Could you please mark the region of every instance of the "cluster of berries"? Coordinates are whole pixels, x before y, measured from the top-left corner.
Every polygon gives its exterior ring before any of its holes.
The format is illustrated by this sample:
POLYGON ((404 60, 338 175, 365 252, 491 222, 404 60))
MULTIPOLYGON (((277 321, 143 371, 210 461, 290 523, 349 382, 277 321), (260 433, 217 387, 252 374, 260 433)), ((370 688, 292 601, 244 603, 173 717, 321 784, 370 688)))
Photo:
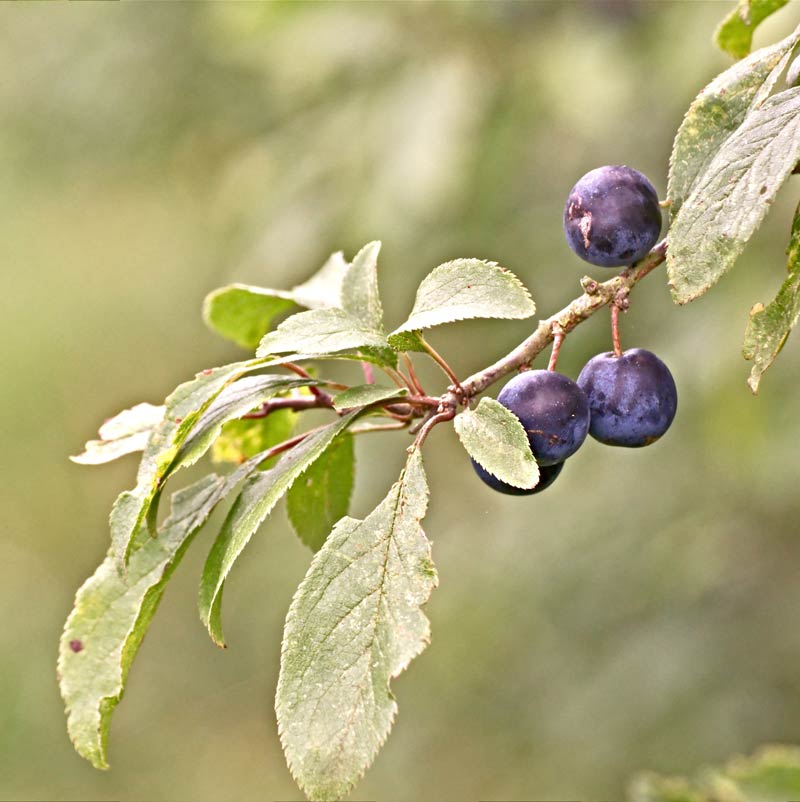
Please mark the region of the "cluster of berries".
MULTIPOLYGON (((589 433, 603 444, 626 447, 641 447, 653 443, 665 433, 673 421, 677 406, 677 389, 668 367, 649 350, 632 349, 619 353, 609 352, 596 355, 583 367, 576 382, 553 370, 528 370, 517 375, 504 386, 496 399, 519 419, 528 434, 529 445, 540 468, 540 481, 531 489, 516 488, 496 478, 473 460, 473 468, 484 482, 497 491, 513 495, 532 495, 549 487, 561 473, 565 460, 577 451, 589 433)), ((569 194, 564 213, 564 228, 568 244, 577 255, 594 265, 609 267, 630 265, 647 254, 659 238, 661 215, 657 194, 643 174, 624 166, 607 166, 593 170, 578 181, 569 194)))

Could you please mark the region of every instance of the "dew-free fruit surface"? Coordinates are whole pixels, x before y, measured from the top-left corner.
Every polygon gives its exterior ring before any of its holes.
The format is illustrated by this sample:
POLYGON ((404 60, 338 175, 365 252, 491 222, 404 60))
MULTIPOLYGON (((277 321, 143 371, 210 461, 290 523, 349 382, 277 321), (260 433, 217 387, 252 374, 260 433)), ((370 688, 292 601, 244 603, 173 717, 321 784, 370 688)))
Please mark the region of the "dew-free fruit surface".
POLYGON ((536 486, 529 489, 517 488, 502 481, 485 470, 481 465, 471 458, 471 462, 475 471, 484 483, 493 489, 504 494, 521 496, 537 494, 551 486, 562 471, 564 463, 558 463, 554 465, 540 467, 540 479, 536 486))
POLYGON ((629 349, 616 358, 612 352, 602 353, 592 358, 584 367, 578 377, 577 382, 587 395, 591 410, 590 434, 604 444, 627 447, 642 447, 655 442, 666 432, 675 417, 677 406, 677 389, 673 378, 665 363, 651 352, 644 349, 629 349))
POLYGON ((623 165, 601 167, 590 171, 577 182, 570 192, 565 206, 563 219, 565 235, 570 248, 585 261, 597 266, 614 267, 632 264, 647 254, 657 241, 661 230, 662 218, 656 191, 647 178, 638 171, 623 165))
POLYGON ((562 462, 576 452, 585 439, 589 428, 589 404, 585 394, 577 384, 561 373, 544 370, 529 370, 518 374, 505 385, 496 400, 517 416, 527 433, 532 452, 540 466, 547 466, 562 462))

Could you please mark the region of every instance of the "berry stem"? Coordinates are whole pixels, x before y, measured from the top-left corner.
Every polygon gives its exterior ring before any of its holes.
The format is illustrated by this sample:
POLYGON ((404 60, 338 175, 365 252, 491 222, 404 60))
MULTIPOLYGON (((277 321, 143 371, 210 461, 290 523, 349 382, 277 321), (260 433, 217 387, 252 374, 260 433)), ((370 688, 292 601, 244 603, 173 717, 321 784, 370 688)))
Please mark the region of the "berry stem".
POLYGON ((565 338, 565 335, 560 325, 557 322, 553 324, 553 346, 547 370, 550 371, 555 371, 556 369, 559 353, 563 342, 565 338))
POLYGON ((610 305, 613 350, 615 357, 620 357, 622 353, 620 341, 619 326, 619 321, 620 307, 616 302, 612 302, 610 305))

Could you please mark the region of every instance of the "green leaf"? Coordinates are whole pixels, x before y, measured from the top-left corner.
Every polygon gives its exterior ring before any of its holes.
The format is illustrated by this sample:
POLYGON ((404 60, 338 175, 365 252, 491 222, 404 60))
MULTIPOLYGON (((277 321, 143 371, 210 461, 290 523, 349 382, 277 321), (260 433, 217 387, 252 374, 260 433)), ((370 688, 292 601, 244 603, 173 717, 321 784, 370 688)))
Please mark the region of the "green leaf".
POLYGON ((640 774, 631 784, 630 802, 783 802, 800 798, 800 750, 794 747, 776 746, 766 746, 750 757, 736 756, 723 767, 702 769, 695 778, 664 777, 651 773, 640 774))
POLYGON ((308 280, 289 291, 276 290, 241 284, 235 284, 215 290, 205 298, 203 312, 206 323, 220 335, 246 348, 255 348, 270 329, 274 317, 299 305, 311 309, 339 307, 341 303, 341 288, 344 277, 349 267, 341 252, 333 253, 319 271, 308 280))
POLYGON ((267 334, 263 339, 257 351, 257 355, 262 356, 292 352, 311 355, 322 353, 333 353, 350 349, 358 349, 367 347, 378 348, 389 348, 384 334, 363 326, 361 322, 343 310, 336 308, 312 310, 296 314, 288 318, 274 331, 267 334))
POLYGON ((318 380, 278 374, 268 374, 241 378, 224 389, 203 414, 181 447, 168 473, 172 473, 179 467, 185 467, 193 464, 205 454, 220 434, 225 423, 239 418, 275 395, 294 389, 321 384, 318 380))
POLYGON ((332 254, 320 269, 308 280, 292 289, 290 295, 298 305, 311 309, 341 306, 341 290, 343 279, 349 267, 341 251, 332 254))
POLYGON ((496 400, 486 397, 481 399, 475 410, 466 410, 455 417, 454 424, 457 433, 468 454, 490 473, 502 481, 514 487, 529 489, 535 487, 539 480, 539 469, 530 447, 526 431, 517 417, 496 400))
MULTIPOLYGON (((265 418, 235 420, 225 423, 219 436, 214 442, 212 448, 212 461, 219 463, 232 463, 239 464, 261 452, 288 439, 292 434, 296 423, 297 413, 290 409, 277 409, 272 411, 265 418)), ((267 461, 262 467, 270 467, 276 458, 267 461)))
POLYGON ((427 509, 428 488, 419 451, 414 449, 401 476, 378 507, 364 521, 346 517, 339 521, 314 559, 293 600, 286 621, 276 702, 279 731, 289 768, 308 798, 322 802, 344 798, 369 766, 389 733, 397 707, 389 685, 426 646, 430 639, 430 624, 422 610, 437 582, 428 541, 419 524, 427 509))
POLYGON ((427 351, 422 341, 421 333, 417 330, 398 333, 392 333, 388 338, 390 346, 397 352, 417 352, 426 353, 427 351))
POLYGON ((100 440, 91 440, 86 443, 84 452, 70 458, 72 462, 88 465, 95 465, 109 462, 129 453, 143 450, 153 428, 161 422, 165 413, 165 407, 152 405, 148 403, 141 403, 131 408, 124 410, 104 423, 99 430, 100 440))
POLYGON ((199 602, 200 617, 215 643, 224 648, 224 639, 221 623, 221 606, 223 585, 234 563, 254 533, 278 501, 306 469, 321 456, 333 440, 347 428, 358 413, 351 413, 322 428, 311 433, 283 456, 274 468, 249 477, 227 516, 206 560, 200 585, 199 602))
POLYGON ((74 608, 67 620, 59 646, 58 672, 61 691, 67 710, 69 735, 78 753, 98 768, 107 768, 107 741, 112 713, 123 695, 128 671, 161 599, 166 584, 194 536, 207 519, 214 507, 233 486, 229 481, 215 475, 209 475, 189 487, 174 494, 172 500, 172 512, 155 538, 140 530, 131 554, 127 572, 123 576, 118 572, 115 558, 111 553, 76 595, 74 608))
POLYGON ((139 466, 136 485, 132 490, 121 493, 116 500, 112 509, 110 522, 112 549, 122 569, 127 563, 133 535, 148 514, 152 502, 167 476, 180 449, 199 419, 225 387, 237 379, 263 366, 263 360, 250 360, 203 371, 192 380, 181 385, 167 398, 164 418, 152 431, 139 466))
POLYGON ((675 220, 684 202, 727 138, 738 129, 751 109, 760 106, 769 94, 788 60, 800 34, 796 31, 780 43, 761 49, 717 76, 709 85, 704 88, 690 106, 676 135, 670 159, 668 194, 671 219, 675 220))
POLYGON ((800 204, 795 213, 789 245, 787 250, 788 260, 787 268, 789 274, 775 298, 767 307, 757 304, 752 308, 745 335, 743 354, 746 360, 754 360, 748 383, 754 394, 758 392, 759 383, 764 372, 771 366, 800 317, 800 204))
POLYGON ((748 116, 740 128, 728 138, 682 207, 670 231, 667 267, 673 298, 678 303, 685 303, 702 295, 728 271, 766 215, 779 189, 791 173, 800 158, 800 88, 793 88, 772 96, 748 116))
POLYGON ((754 30, 762 21, 788 3, 788 0, 739 0, 737 6, 720 24, 714 34, 714 40, 718 47, 735 58, 739 59, 745 56, 750 52, 754 30))
POLYGON ((348 432, 334 440, 322 454, 291 487, 287 494, 287 510, 289 519, 300 540, 315 552, 319 550, 336 522, 347 514, 353 486, 355 465, 353 438, 348 432))
POLYGON ((254 349, 270 328, 273 318, 295 307, 295 302, 289 293, 241 284, 235 284, 214 290, 205 299, 203 307, 203 317, 208 326, 222 336, 245 348, 254 349))
POLYGON ((341 306, 349 315, 366 329, 383 333, 383 313, 378 291, 377 272, 377 258, 382 244, 376 241, 368 244, 361 249, 347 270, 343 280, 341 291, 341 306))
POLYGON ((360 350, 329 352, 307 353, 293 353, 276 356, 265 361, 261 367, 270 367, 294 363, 313 361, 349 361, 368 362, 383 366, 390 365, 394 367, 397 363, 397 354, 386 348, 375 349, 365 348, 360 350))
POLYGON ((395 335, 468 318, 526 318, 535 314, 535 306, 528 291, 514 274, 494 263, 476 259, 459 259, 438 266, 420 283, 410 317, 390 335, 390 342, 400 349, 407 339, 395 339, 395 335))
POLYGON ((408 391, 403 388, 374 384, 364 384, 351 387, 334 396, 333 403, 335 409, 340 410, 366 406, 390 399, 396 398, 400 399, 407 395, 408 391))
POLYGON ((384 364, 393 362, 395 358, 388 346, 383 328, 381 303, 378 295, 377 274, 377 258, 380 247, 380 242, 373 242, 364 247, 356 256, 352 264, 347 267, 342 279, 340 308, 323 308, 293 315, 281 324, 276 331, 265 335, 256 354, 263 356, 293 352, 304 354, 333 353, 353 349, 370 349, 376 352, 380 361, 384 364))

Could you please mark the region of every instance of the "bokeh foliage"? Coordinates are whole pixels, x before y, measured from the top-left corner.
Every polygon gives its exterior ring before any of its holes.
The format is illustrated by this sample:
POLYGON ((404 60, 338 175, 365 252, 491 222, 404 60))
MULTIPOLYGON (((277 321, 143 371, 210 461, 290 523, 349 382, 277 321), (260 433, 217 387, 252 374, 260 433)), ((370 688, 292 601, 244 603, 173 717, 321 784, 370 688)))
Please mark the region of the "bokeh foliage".
MULTIPOLYGON (((664 194, 670 143, 689 100, 727 61, 709 43, 722 4, 716 3, 397 3, 15 6, 0 8, 0 115, 4 363, 3 581, 1 794, 9 798, 231 799, 296 798, 281 752, 271 711, 282 625, 292 592, 307 568, 308 554, 279 517, 260 530, 226 595, 227 653, 216 653, 195 616, 195 593, 207 541, 177 571, 134 670, 111 737, 112 772, 98 774, 71 751, 53 672, 54 646, 75 590, 106 552, 110 502, 132 479, 134 459, 94 473, 66 462, 104 418, 143 399, 158 404, 175 384, 201 368, 243 357, 204 329, 199 308, 207 291, 233 281, 291 288, 332 252, 382 238, 382 289, 388 326, 400 324, 419 280, 436 264, 461 256, 498 260, 524 278, 544 315, 574 296, 585 267, 566 249, 559 226, 563 198, 576 177, 597 164, 623 162, 644 171, 664 194)), ((646 452, 621 453, 589 444, 551 491, 532 500, 497 497, 477 483, 454 435, 433 434, 426 463, 434 500, 427 520, 441 586, 428 608, 435 640, 412 672, 397 682, 404 709, 390 743, 358 790, 359 798, 618 798, 633 771, 685 772, 766 741, 799 742, 797 531, 797 346, 790 341, 757 400, 748 394, 739 348, 750 302, 781 283, 797 185, 791 181, 738 267, 710 296, 685 309, 676 309, 657 273, 638 289, 623 324, 623 344, 652 348, 672 367, 682 404, 669 437, 646 452)), ((462 374, 486 365, 526 335, 529 323, 466 322, 431 337, 462 374)), ((402 453, 389 433, 356 447, 361 470, 352 507, 359 517, 371 510, 399 472, 402 453)), ((587 357, 608 347, 608 330, 599 316, 569 339, 559 364, 573 377, 587 357)), ((756 44, 788 34, 797 19, 791 4, 757 29, 756 44)))

